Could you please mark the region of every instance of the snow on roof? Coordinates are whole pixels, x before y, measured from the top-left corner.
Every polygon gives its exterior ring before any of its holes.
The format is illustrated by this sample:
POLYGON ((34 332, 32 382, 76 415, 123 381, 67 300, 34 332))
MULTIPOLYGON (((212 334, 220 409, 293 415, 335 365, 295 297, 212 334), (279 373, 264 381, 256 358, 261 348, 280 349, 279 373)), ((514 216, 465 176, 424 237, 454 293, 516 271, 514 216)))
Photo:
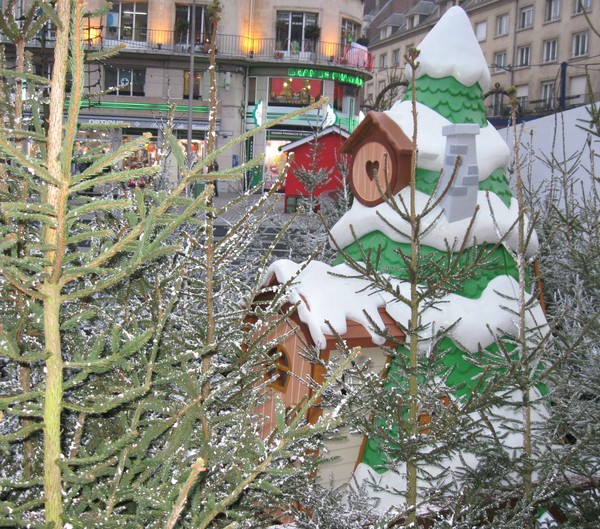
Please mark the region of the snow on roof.
MULTIPOLYGON (((390 293, 377 291, 369 280, 362 277, 345 263, 333 266, 317 261, 298 264, 288 260, 278 260, 269 267, 265 284, 270 284, 274 277, 281 285, 290 282, 288 300, 296 305, 299 319, 307 325, 314 343, 321 349, 326 349, 326 335, 346 334, 348 320, 356 321, 370 332, 374 345, 384 344, 384 338, 377 332, 386 328, 378 310, 381 306, 388 315, 402 327, 407 328, 411 308, 390 293)), ((492 333, 515 334, 517 330, 514 315, 518 307, 519 284, 510 276, 499 276, 490 281, 479 299, 471 299, 455 294, 445 296, 422 313, 422 324, 431 331, 452 328, 450 335, 467 350, 476 351, 480 345, 484 348, 496 340, 492 333)), ((546 323, 539 304, 535 304, 528 316, 530 329, 546 323)), ((388 277, 401 296, 410 298, 410 284, 397 278, 388 277)))
MULTIPOLYGON (((442 127, 452 124, 449 120, 432 109, 422 104, 417 102, 417 143, 418 147, 417 162, 419 167, 430 170, 439 171, 443 168, 444 162, 446 139, 442 134, 442 127)), ((510 159, 510 150, 501 136, 489 122, 488 126, 481 128, 480 133, 476 138, 477 160, 480 181, 486 180, 493 171, 499 169, 503 170, 508 166, 510 159)), ((414 132, 412 102, 408 101, 401 101, 396 103, 385 113, 397 123, 407 137, 412 139, 414 132)))
POLYGON ((285 145, 280 148, 281 151, 286 152, 290 150, 298 147, 304 144, 315 140, 323 137, 330 134, 334 133, 338 134, 344 138, 348 138, 351 134, 349 132, 336 125, 332 125, 332 126, 322 129, 313 134, 303 137, 297 140, 291 142, 285 145))
MULTIPOLYGON (((355 200, 352 207, 332 228, 331 235, 336 244, 343 248, 354 242, 354 236, 359 238, 373 231, 380 231, 393 240, 399 242, 410 242, 402 233, 410 234, 410 226, 387 201, 373 207, 368 207, 355 200)), ((496 244, 502 237, 504 245, 514 250, 518 243, 518 234, 515 222, 518 217, 518 202, 513 198, 509 207, 494 193, 479 190, 477 200, 479 208, 473 226, 473 235, 468 242, 468 246, 485 243, 496 244)), ((428 231, 420 237, 420 243, 445 251, 447 247, 460 246, 471 221, 471 217, 453 222, 448 222, 439 205, 431 211, 421 222, 422 230, 428 231), (432 229, 426 229, 433 224, 432 229)), ((402 202, 408 207, 410 200, 410 190, 407 186, 393 198, 399 209, 403 210, 402 202)), ((417 190, 416 195, 416 211, 422 211, 431 197, 417 190)), ((528 255, 536 254, 538 247, 538 236, 534 233, 529 241, 528 255)))
MULTIPOLYGON (((417 78, 426 75, 434 78, 453 77, 466 86, 471 86, 478 82, 482 90, 486 90, 490 82, 490 76, 488 66, 484 55, 474 34, 469 18, 463 9, 457 6, 452 6, 440 19, 419 45, 420 55, 418 59, 417 78)), ((405 71, 407 79, 412 79, 412 71, 408 66, 405 71)))

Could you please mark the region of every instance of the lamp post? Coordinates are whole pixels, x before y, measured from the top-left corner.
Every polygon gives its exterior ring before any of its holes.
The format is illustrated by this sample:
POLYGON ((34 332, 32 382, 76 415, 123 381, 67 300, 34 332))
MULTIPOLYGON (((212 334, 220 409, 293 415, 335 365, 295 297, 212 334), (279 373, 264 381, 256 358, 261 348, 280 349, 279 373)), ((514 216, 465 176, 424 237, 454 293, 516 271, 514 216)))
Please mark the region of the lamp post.
POLYGON ((193 119, 193 108, 194 86, 195 46, 196 14, 196 0, 193 0, 192 5, 191 20, 191 32, 190 39, 191 43, 190 48, 190 68, 188 86, 188 95, 189 99, 188 104, 188 119, 187 142, 187 147, 188 167, 191 168, 192 158, 192 141, 193 119))

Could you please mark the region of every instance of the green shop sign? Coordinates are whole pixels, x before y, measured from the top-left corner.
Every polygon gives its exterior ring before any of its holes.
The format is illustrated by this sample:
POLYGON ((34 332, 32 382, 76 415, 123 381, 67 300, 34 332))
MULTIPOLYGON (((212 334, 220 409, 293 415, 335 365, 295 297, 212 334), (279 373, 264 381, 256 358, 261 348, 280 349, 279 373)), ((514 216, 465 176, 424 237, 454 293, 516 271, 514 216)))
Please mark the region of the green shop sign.
POLYGON ((288 76, 290 77, 307 78, 325 80, 331 80, 342 83, 351 84, 360 87, 364 86, 364 80, 358 76, 345 73, 325 70, 308 68, 288 68, 288 76))

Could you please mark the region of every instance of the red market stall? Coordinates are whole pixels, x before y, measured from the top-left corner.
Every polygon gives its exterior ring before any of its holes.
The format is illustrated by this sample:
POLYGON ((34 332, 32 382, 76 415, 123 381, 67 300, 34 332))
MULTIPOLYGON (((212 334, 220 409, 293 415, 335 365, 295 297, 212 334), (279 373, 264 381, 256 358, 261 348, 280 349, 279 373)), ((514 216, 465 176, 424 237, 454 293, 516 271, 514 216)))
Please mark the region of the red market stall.
POLYGON ((316 191, 315 196, 328 194, 342 188, 342 179, 336 166, 336 161, 341 155, 342 145, 349 136, 348 132, 337 126, 330 126, 312 135, 307 136, 281 147, 281 151, 289 154, 293 152, 294 156, 287 173, 285 189, 285 200, 284 211, 289 212, 294 212, 302 201, 308 194, 304 186, 295 175, 299 167, 309 168, 312 166, 315 146, 314 141, 318 142, 318 166, 333 170, 328 182, 316 191))

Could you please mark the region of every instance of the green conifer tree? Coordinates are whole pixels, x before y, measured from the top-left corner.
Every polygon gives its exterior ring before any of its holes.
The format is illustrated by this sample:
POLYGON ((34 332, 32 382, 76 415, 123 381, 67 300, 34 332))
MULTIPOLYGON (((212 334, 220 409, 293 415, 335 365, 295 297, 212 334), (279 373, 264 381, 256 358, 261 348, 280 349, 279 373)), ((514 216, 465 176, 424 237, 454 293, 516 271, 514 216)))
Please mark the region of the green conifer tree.
MULTIPOLYGON (((267 353, 273 345, 258 339, 280 320, 280 292, 268 303, 251 303, 262 290, 262 273, 271 249, 252 263, 244 259, 272 197, 248 207, 222 240, 215 239, 214 224, 223 211, 214 207, 211 185, 197 198, 185 198, 185 190, 196 181, 233 178, 262 161, 256 158, 240 167, 202 176, 202 169, 224 151, 257 131, 253 131, 208 154, 203 163, 191 168, 176 138, 166 130, 167 140, 183 174, 172 191, 137 186, 120 199, 88 192, 143 178, 151 182, 160 166, 125 171, 120 163, 148 140, 143 136, 124 143, 113 152, 88 154, 83 172, 72 171, 78 134, 88 126, 78 122, 79 110, 84 99, 83 62, 104 59, 117 51, 84 52, 83 3, 71 0, 35 3, 23 26, 14 21, 12 3, 4 8, 1 29, 17 41, 27 41, 45 19, 57 26, 51 80, 29 74, 24 58, 15 72, 3 67, 0 75, 17 96, 15 102, 20 105, 21 84, 27 79, 29 98, 22 103, 32 118, 26 120, 3 98, 0 149, 2 157, 0 223, 0 525, 12 527, 97 528, 182 527, 262 527, 280 515, 280 495, 312 475, 321 435, 338 424, 341 418, 326 413, 317 424, 307 424, 303 418, 356 355, 351 353, 322 386, 312 385, 312 397, 291 412, 278 405, 275 429, 267 439, 260 438, 261 417, 255 416, 275 360, 267 353), (68 75, 72 83, 68 96, 65 89, 68 75)), ((219 3, 213 2, 213 45, 218 25, 219 3)), ((212 115, 216 120, 217 93, 213 76, 211 93, 212 115)), ((300 115, 304 109, 257 129, 300 115)))

